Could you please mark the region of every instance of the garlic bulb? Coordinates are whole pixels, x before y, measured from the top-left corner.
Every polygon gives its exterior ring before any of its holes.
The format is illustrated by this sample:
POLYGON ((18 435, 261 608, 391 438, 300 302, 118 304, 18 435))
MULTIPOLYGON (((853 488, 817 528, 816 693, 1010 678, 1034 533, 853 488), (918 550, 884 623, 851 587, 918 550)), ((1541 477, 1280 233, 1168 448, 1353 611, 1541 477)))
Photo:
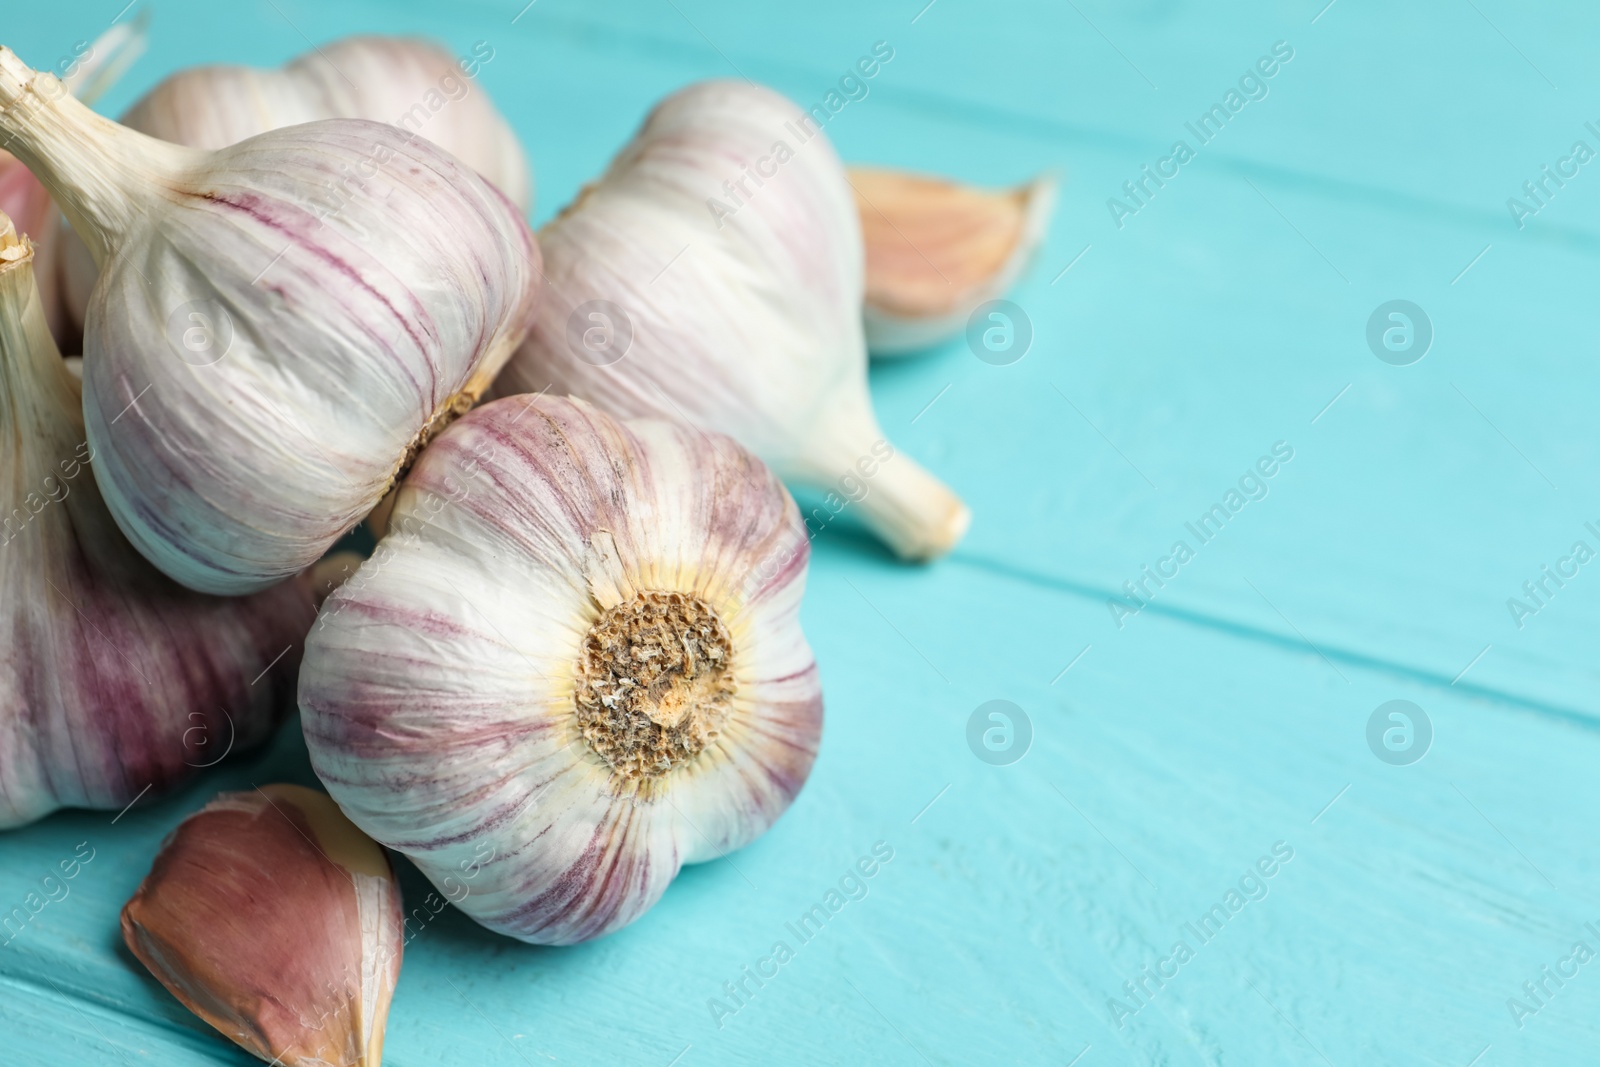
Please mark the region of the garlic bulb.
POLYGON ((1025 268, 1048 227, 1056 197, 1056 179, 1048 174, 1016 189, 994 192, 962 186, 949 181, 882 169, 850 168, 850 180, 859 208, 866 254, 865 327, 869 349, 874 356, 900 355, 926 348, 962 333, 973 310, 1005 293, 1025 268))
POLYGON ((308 587, 297 580, 246 599, 220 599, 189 592, 155 570, 123 539, 97 490, 91 469, 101 457, 85 439, 80 390, 49 334, 35 286, 31 245, 0 219, 0 440, 6 441, 7 461, 0 483, 0 829, 22 825, 63 806, 122 809, 151 788, 164 792, 201 768, 263 739, 289 704, 302 638, 314 615, 308 587))
POLYGON ((399 888, 385 852, 355 829, 326 795, 300 786, 277 784, 246 792, 221 794, 183 822, 162 846, 151 871, 122 912, 122 934, 129 949, 176 998, 228 1038, 260 1058, 285 1067, 378 1067, 391 998, 400 967, 405 929, 399 888))
POLYGON ((636 919, 657 900, 683 864, 715 859, 761 835, 792 802, 810 771, 820 738, 822 705, 817 669, 797 620, 810 547, 795 505, 771 471, 730 439, 664 420, 618 421, 580 401, 514 396, 467 414, 431 444, 402 486, 389 531, 372 558, 327 601, 308 641, 300 692, 303 725, 314 768, 344 812, 373 838, 404 853, 463 910, 491 929, 534 943, 571 944, 610 932, 636 919))
POLYGON ((538 249, 514 204, 445 152, 392 126, 356 120, 328 120, 272 131, 215 153, 165 144, 102 119, 0 48, 0 130, 12 135, 12 149, 47 186, 102 265, 84 328, 84 408, 100 491, 134 546, 166 573, 199 591, 235 594, 262 588, 306 567, 365 516, 429 437, 477 398, 523 335, 537 299, 538 249))
POLYGON ((970 514, 958 498, 922 468, 889 446, 870 406, 862 325, 862 248, 859 220, 843 168, 812 117, 772 91, 742 83, 709 81, 680 91, 660 104, 603 177, 541 232, 551 303, 494 386, 498 396, 546 390, 583 397, 622 417, 650 415, 678 418, 733 436, 788 479, 834 490, 857 503, 866 522, 903 558, 928 559, 948 551, 964 534, 970 514))
MULTIPOLYGON (((494 59, 495 50, 484 41, 458 60, 434 42, 411 38, 360 35, 325 45, 273 71, 237 66, 206 66, 180 71, 161 82, 122 116, 121 124, 171 143, 211 150, 219 150, 267 131, 320 119, 347 118, 387 122, 428 139, 480 173, 527 213, 532 205, 532 185, 526 155, 514 132, 476 81, 483 66, 494 59)), ((63 240, 67 305, 80 324, 98 271, 87 247, 69 233, 63 240)))
MULTIPOLYGON (((61 241, 54 238, 56 213, 47 191, 15 156, 0 150, 0 212, 9 217, 20 231, 34 238, 34 273, 50 328, 57 341, 76 332, 61 301, 58 263, 61 241)), ((112 26, 92 42, 79 42, 60 65, 62 88, 89 104, 107 89, 145 49, 148 12, 142 12, 133 21, 112 26)))

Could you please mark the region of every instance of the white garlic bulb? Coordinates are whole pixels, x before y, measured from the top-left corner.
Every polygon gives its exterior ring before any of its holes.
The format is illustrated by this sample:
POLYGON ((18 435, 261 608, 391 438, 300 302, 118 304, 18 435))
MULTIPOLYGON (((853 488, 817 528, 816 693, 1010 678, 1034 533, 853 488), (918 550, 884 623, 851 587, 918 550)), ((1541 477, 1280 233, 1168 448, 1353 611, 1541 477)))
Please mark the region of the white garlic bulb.
POLYGON ((32 72, 8 50, 0 49, 0 132, 51 192, 102 265, 84 328, 84 406, 100 489, 123 531, 142 553, 170 576, 199 591, 235 594, 265 587, 310 564, 370 511, 425 442, 480 395, 526 330, 537 300, 538 250, 518 210, 488 183, 434 145, 386 124, 330 119, 269 132, 214 153, 166 144, 112 123, 61 93, 53 76, 32 72))
POLYGON ((948 180, 877 168, 851 167, 848 176, 859 207, 866 254, 865 331, 870 352, 874 357, 906 355, 961 335, 974 311, 986 302, 1002 296, 1029 264, 1048 226, 1056 198, 1056 178, 1049 173, 1015 189, 995 191, 960 185, 948 180))
POLYGON ((23 825, 61 807, 122 808, 150 789, 162 793, 227 754, 262 740, 290 705, 302 638, 314 614, 307 582, 287 582, 249 598, 221 599, 187 591, 149 565, 122 537, 100 496, 91 469, 101 458, 85 439, 80 389, 48 332, 34 279, 32 247, 0 216, 0 438, 9 443, 0 489, 0 829, 23 825))
POLYGON ((810 116, 773 91, 737 82, 709 82, 685 88, 660 104, 603 177, 541 231, 550 303, 494 387, 498 396, 542 391, 581 396, 622 417, 650 415, 678 418, 734 436, 786 478, 835 491, 855 501, 867 523, 902 557, 921 560, 944 554, 961 538, 971 516, 963 503, 928 472, 889 446, 871 408, 862 321, 863 247, 857 210, 840 161, 810 116))
MULTIPOLYGON (((458 60, 436 43, 420 39, 364 35, 329 43, 273 71, 239 66, 199 66, 170 75, 131 107, 119 120, 123 125, 171 143, 210 150, 221 149, 270 130, 321 119, 346 118, 387 122, 429 140, 480 173, 527 213, 532 206, 532 182, 525 152, 514 132, 476 80, 485 64, 493 61, 494 47, 483 41, 458 60)), ((80 324, 98 271, 87 247, 68 232, 63 239, 66 301, 73 317, 80 324)))
POLYGON ((376 840, 404 853, 459 907, 491 929, 535 943, 569 944, 606 934, 634 920, 657 900, 683 864, 714 859, 762 834, 791 803, 810 771, 821 735, 822 704, 817 669, 797 620, 810 547, 796 507, 772 472, 730 439, 664 420, 618 421, 580 401, 516 396, 488 404, 463 417, 429 446, 399 492, 391 527, 370 560, 327 601, 308 641, 299 697, 313 767, 347 816, 376 840))

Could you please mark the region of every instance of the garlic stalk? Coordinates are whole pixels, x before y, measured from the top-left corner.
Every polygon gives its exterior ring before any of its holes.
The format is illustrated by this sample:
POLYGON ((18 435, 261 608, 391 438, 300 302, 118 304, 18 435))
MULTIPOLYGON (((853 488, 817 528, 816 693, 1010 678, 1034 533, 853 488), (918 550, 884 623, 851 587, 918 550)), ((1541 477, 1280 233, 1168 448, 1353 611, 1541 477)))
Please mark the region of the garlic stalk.
POLYGON ((80 388, 49 335, 34 279, 32 245, 0 217, 0 445, 8 459, 0 485, 0 829, 23 825, 61 807, 123 808, 152 787, 162 793, 227 754, 263 740, 289 703, 302 640, 314 612, 307 583, 294 581, 245 599, 217 599, 184 589, 149 565, 122 537, 98 492, 92 472, 101 455, 85 440, 80 388))
POLYGON ((101 266, 84 327, 84 409, 101 491, 123 531, 147 558, 182 583, 200 591, 235 594, 263 588, 312 563, 376 504, 426 441, 481 394, 522 336, 537 300, 538 248, 515 206, 455 158, 393 126, 356 120, 326 120, 269 132, 214 153, 167 144, 111 123, 59 91, 59 83, 0 48, 0 130, 12 136, 12 149, 48 187, 101 266))
POLYGON ((260 1058, 285 1067, 379 1067, 386 1021, 400 966, 405 929, 399 888, 385 852, 354 827, 326 795, 300 786, 277 784, 246 792, 221 794, 182 822, 162 846, 150 872, 121 913, 122 936, 129 949, 177 999, 228 1038, 260 1058))
MULTIPOLYGON (((76 334, 76 326, 71 325, 60 294, 60 242, 56 237, 56 214, 47 191, 16 157, 0 149, 0 212, 11 218, 18 229, 34 238, 34 272, 51 332, 61 344, 64 337, 76 334)), ((92 42, 79 42, 60 65, 62 88, 89 104, 107 89, 145 51, 148 14, 142 11, 134 20, 112 26, 92 42)))
POLYGON ((921 350, 962 333, 972 312, 985 302, 1000 297, 1022 273, 1046 232, 1056 197, 1056 179, 1047 174, 1017 188, 1000 192, 973 188, 943 180, 888 170, 852 167, 849 178, 859 207, 866 254, 865 327, 868 346, 873 356, 895 356, 921 350))
POLYGON ((544 390, 583 397, 620 416, 669 416, 732 435, 787 479, 834 490, 857 501, 865 521, 902 557, 921 560, 944 554, 960 539, 970 519, 965 505, 928 472, 889 446, 870 405, 862 324, 862 242, 858 215, 842 166, 812 117, 770 90, 740 83, 710 82, 688 87, 661 103, 603 176, 540 233, 550 288, 548 307, 494 387, 499 396, 544 390))
POLYGON ((657 900, 683 864, 713 860, 763 834, 791 803, 811 770, 820 738, 823 708, 817 669, 798 620, 810 545, 796 507, 772 472, 731 439, 666 420, 617 421, 582 401, 515 396, 488 404, 461 419, 431 444, 401 488, 389 531, 370 560, 327 600, 309 639, 300 692, 302 723, 314 768, 344 812, 373 838, 404 853, 463 910, 488 928, 534 943, 569 944, 600 936, 635 920, 657 900))
MULTIPOLYGON (((362 35, 327 44, 273 71, 239 66, 200 66, 172 74, 132 106, 121 118, 121 124, 171 143, 218 151, 266 131, 320 119, 347 118, 388 122, 433 142, 485 177, 527 213, 532 204, 532 185, 526 155, 514 132, 476 81, 483 66, 494 59, 495 50, 483 41, 458 60, 438 44, 421 39, 362 35)), ((98 271, 88 249, 69 232, 63 240, 66 298, 71 313, 80 324, 98 271)))

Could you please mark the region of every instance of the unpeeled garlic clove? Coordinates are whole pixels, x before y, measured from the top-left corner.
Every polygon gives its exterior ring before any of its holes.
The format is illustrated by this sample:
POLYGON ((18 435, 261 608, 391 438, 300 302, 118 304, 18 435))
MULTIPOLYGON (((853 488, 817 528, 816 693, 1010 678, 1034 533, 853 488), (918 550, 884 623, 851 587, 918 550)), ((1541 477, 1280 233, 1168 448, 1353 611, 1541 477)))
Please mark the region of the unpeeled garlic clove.
POLYGON ((537 301, 538 250, 518 210, 487 182, 434 145, 386 124, 330 119, 272 131, 214 153, 167 144, 111 123, 60 92, 55 78, 29 70, 8 50, 0 49, 0 130, 12 135, 13 150, 47 186, 102 265, 86 320, 84 410, 101 490, 121 528, 148 559, 182 583, 200 591, 235 594, 261 589, 309 565, 371 510, 426 441, 480 395, 526 331, 537 301))
POLYGON ((858 216, 842 165, 810 115, 773 91, 744 83, 707 82, 679 91, 658 106, 601 179, 541 231, 551 302, 494 386, 498 396, 545 391, 583 397, 616 415, 676 418, 735 437, 785 478, 833 491, 840 509, 848 496, 877 534, 901 557, 923 561, 946 553, 966 531, 968 509, 945 485, 890 445, 870 405, 862 324, 862 247, 858 216))
POLYGON ((302 723, 314 768, 342 809, 370 836, 406 854, 459 908, 489 928, 534 943, 570 945, 631 923, 657 900, 683 865, 715 859, 759 837, 789 807, 810 772, 821 736, 822 701, 817 668, 798 621, 810 546, 796 507, 771 470, 729 438, 656 419, 619 421, 580 401, 520 396, 492 402, 463 417, 429 446, 401 488, 390 527, 371 558, 327 600, 310 637, 300 692, 302 723))
MULTIPOLYGON (((210 150, 219 150, 270 130, 321 119, 364 119, 394 124, 430 140, 481 174, 527 213, 532 206, 532 181, 525 153, 513 130, 475 80, 484 64, 494 58, 494 49, 484 41, 458 60, 434 41, 363 34, 326 44, 274 70, 236 66, 203 66, 170 75, 131 107, 119 120, 127 127, 171 143, 210 150)), ((86 246, 67 229, 62 239, 66 300, 73 319, 81 324, 98 269, 86 246)))
POLYGON ((866 255, 864 316, 867 344, 874 356, 895 356, 921 350, 962 333, 972 312, 982 303, 1002 296, 1024 270, 1047 229, 1056 198, 1057 179, 1049 173, 1011 190, 993 191, 960 185, 951 181, 885 169, 852 167, 848 173, 859 209, 866 255))
POLYGON ((179 1001, 231 1040, 262 1059, 290 1067, 379 1067, 390 1001, 400 968, 404 933, 400 891, 385 853, 346 819, 327 795, 299 786, 275 784, 249 792, 223 793, 185 820, 164 843, 148 876, 121 912, 122 932, 128 948, 179 1001))
POLYGON ((22 825, 61 807, 124 808, 148 791, 165 792, 203 768, 263 740, 290 704, 303 636, 313 615, 309 583, 299 579, 247 598, 221 599, 191 592, 156 571, 120 534, 91 473, 101 460, 85 439, 80 386, 50 337, 34 280, 32 245, 0 215, 0 439, 7 449, 0 475, 0 829, 22 825))

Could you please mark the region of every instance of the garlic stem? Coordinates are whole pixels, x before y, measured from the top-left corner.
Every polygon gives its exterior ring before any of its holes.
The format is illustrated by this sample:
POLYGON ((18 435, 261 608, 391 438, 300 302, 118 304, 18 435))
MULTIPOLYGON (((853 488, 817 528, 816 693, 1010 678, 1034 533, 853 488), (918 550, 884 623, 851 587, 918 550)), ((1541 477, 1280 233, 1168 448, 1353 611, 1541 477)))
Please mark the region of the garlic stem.
POLYGON ((818 451, 829 458, 824 464, 808 457, 795 477, 814 486, 828 487, 847 501, 857 492, 863 492, 849 506, 859 508, 864 521, 900 558, 914 562, 929 562, 952 550, 970 526, 971 511, 951 489, 902 451, 890 445, 870 410, 836 419, 825 434, 832 439, 832 446, 818 451))
POLYGON ((107 120, 73 97, 53 74, 32 71, 11 49, 0 46, 0 131, 9 136, 4 148, 13 153, 48 187, 75 230, 88 245, 98 265, 102 266, 138 214, 142 198, 177 194, 173 178, 203 156, 201 152, 157 141, 107 120))

